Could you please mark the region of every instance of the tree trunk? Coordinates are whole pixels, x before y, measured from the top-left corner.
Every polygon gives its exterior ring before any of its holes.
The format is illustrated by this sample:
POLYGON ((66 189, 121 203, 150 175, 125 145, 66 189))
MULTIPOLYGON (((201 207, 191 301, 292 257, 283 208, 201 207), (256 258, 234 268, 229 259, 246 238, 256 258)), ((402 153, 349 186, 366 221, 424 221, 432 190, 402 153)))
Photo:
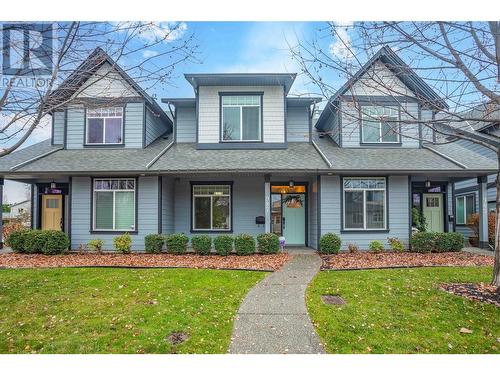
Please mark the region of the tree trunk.
POLYGON ((496 182, 496 212, 495 235, 495 246, 494 253, 495 251, 494 267, 492 285, 497 286, 497 292, 500 292, 500 220, 499 216, 500 212, 500 146, 497 151, 497 160, 499 164, 499 170, 497 171, 496 182))

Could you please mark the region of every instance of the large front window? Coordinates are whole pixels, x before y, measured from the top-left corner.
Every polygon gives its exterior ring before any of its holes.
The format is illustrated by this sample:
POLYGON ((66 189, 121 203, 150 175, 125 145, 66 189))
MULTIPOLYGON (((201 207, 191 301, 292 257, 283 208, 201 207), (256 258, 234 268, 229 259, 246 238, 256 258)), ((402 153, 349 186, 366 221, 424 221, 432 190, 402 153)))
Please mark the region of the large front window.
POLYGON ((94 230, 113 231, 135 231, 135 199, 136 179, 94 179, 93 186, 93 208, 94 218, 93 222, 94 230))
POLYGON ((343 191, 344 199, 343 203, 344 227, 345 230, 379 230, 386 229, 386 178, 345 178, 343 181, 343 191))
POLYGON ((463 225, 467 224, 469 217, 474 213, 475 197, 472 193, 468 195, 465 195, 456 197, 456 224, 463 225))
POLYGON ((362 143, 395 143, 399 142, 399 113, 397 108, 393 107, 369 106, 362 106, 362 143))
POLYGON ((231 185, 216 184, 212 185, 192 185, 192 206, 193 210, 192 221, 193 230, 210 231, 227 231, 231 230, 231 185))
POLYGON ((88 109, 86 114, 87 120, 87 126, 86 143, 98 145, 101 144, 122 144, 123 140, 122 136, 123 132, 122 126, 123 126, 123 107, 110 107, 108 108, 100 108, 88 109))
POLYGON ((221 102, 222 141, 261 141, 261 104, 262 95, 221 95, 221 102))

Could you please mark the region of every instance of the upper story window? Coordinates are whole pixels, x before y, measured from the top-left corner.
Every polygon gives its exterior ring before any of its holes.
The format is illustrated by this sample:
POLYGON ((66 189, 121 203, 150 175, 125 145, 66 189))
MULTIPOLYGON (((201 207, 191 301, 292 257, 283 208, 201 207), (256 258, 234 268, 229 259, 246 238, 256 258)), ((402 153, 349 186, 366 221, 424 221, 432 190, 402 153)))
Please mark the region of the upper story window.
POLYGON ((87 122, 86 127, 86 144, 92 145, 115 144, 123 144, 123 107, 106 107, 104 108, 96 108, 88 109, 86 115, 87 122))
POLYGON ((262 136, 261 126, 262 120, 261 116, 262 110, 262 95, 226 95, 222 94, 221 97, 221 140, 227 142, 250 141, 262 141, 262 136))
POLYGON ((362 106, 362 143, 400 143, 399 126, 399 112, 398 108, 394 107, 370 106, 362 106))

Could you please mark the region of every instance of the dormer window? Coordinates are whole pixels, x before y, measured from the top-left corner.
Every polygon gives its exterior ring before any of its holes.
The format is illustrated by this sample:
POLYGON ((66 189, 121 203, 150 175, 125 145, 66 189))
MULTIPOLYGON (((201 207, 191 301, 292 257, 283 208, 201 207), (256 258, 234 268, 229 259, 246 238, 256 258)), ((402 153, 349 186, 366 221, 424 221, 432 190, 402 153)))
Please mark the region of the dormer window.
POLYGON ((370 106, 363 106, 361 110, 362 114, 362 138, 361 136, 362 143, 400 143, 399 112, 398 108, 394 107, 370 106))
POLYGON ((262 141, 262 93, 244 93, 246 94, 221 93, 221 142, 258 142, 262 141))
POLYGON ((123 144, 123 107, 105 107, 103 108, 92 108, 87 110, 86 117, 86 145, 116 145, 123 144))

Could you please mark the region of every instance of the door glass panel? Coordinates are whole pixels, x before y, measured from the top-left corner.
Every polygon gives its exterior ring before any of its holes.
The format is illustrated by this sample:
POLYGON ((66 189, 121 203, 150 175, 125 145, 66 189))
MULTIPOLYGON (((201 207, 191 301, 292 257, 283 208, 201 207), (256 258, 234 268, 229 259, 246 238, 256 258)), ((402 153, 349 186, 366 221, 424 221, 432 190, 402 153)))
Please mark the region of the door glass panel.
POLYGON ((274 233, 280 236, 282 235, 281 220, 282 222, 281 205, 282 203, 281 194, 272 194, 271 197, 271 229, 272 233, 274 233))
POLYGON ((53 209, 59 208, 59 199, 55 198, 47 198, 46 201, 46 208, 55 208, 53 209))
POLYGON ((135 214, 134 211, 135 207, 134 202, 134 192, 125 192, 117 191, 115 194, 115 229, 120 230, 131 230, 135 229, 135 225, 134 218, 135 214))

